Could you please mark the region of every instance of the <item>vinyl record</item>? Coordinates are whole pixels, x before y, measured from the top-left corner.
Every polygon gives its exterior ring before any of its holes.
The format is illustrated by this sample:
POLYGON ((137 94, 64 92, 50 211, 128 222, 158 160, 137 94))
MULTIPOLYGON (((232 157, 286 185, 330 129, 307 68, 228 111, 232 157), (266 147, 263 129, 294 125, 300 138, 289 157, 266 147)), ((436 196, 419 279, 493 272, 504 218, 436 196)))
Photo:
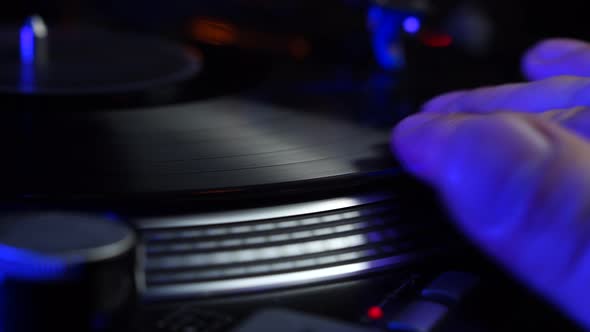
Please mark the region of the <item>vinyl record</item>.
POLYGON ((158 107, 87 112, 59 112, 38 110, 34 112, 5 112, 2 124, 2 148, 4 157, 0 178, 4 184, 2 193, 32 196, 89 195, 115 195, 181 192, 197 192, 311 181, 382 171, 393 166, 387 147, 388 130, 365 127, 343 118, 274 105, 236 96, 158 107))

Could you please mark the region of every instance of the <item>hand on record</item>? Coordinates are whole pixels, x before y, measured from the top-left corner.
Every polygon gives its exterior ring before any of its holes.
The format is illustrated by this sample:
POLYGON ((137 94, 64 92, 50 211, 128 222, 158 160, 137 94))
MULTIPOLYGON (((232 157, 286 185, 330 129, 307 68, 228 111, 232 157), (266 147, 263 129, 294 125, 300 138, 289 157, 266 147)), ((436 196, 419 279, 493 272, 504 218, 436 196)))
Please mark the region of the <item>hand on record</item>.
POLYGON ((427 103, 421 112, 402 121, 394 130, 392 138, 394 150, 407 169, 434 186, 441 194, 459 227, 497 261, 590 331, 590 45, 579 41, 560 39, 542 42, 531 49, 523 58, 523 72, 532 82, 448 93, 427 103))

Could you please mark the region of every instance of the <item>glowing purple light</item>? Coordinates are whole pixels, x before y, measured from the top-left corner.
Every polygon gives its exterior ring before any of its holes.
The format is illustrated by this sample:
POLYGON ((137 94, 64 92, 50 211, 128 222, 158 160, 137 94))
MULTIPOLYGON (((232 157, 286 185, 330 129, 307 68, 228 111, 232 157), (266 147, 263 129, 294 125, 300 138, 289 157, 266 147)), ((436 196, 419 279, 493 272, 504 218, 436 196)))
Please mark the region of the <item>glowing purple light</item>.
POLYGON ((411 16, 406 18, 403 22, 403 27, 406 32, 410 34, 415 34, 419 31, 421 27, 421 23, 419 19, 417 17, 411 16))

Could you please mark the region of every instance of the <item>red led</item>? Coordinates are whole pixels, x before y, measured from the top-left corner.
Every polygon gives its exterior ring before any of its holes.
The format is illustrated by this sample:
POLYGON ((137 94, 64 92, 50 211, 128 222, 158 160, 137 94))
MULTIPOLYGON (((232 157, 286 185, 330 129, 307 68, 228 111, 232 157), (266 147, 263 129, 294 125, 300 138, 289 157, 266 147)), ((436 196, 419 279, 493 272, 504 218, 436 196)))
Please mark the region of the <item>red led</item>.
POLYGON ((382 318, 383 316, 383 311, 381 307, 377 306, 372 306, 374 307, 370 307, 367 312, 368 317, 373 320, 378 320, 382 318))
POLYGON ((427 46, 436 48, 443 47, 449 47, 453 42, 453 38, 448 34, 431 31, 426 31, 421 33, 419 37, 422 43, 427 46))

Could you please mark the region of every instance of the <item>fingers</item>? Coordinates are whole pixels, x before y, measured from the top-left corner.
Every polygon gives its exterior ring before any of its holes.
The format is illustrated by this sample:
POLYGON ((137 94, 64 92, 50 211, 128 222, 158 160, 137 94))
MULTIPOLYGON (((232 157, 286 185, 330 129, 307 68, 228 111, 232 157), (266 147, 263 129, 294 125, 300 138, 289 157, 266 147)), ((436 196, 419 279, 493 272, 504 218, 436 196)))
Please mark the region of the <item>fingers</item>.
POLYGON ((545 80, 519 84, 511 84, 494 87, 481 88, 469 91, 455 92, 437 97, 426 104, 422 109, 426 112, 468 112, 483 113, 501 110, 507 110, 536 113, 556 109, 566 109, 583 106, 590 106, 590 78, 581 78, 570 76, 561 76, 545 80))
POLYGON ((566 75, 590 77, 590 44, 580 41, 569 39, 551 39, 542 42, 536 45, 529 50, 523 58, 522 65, 522 70, 526 77, 532 80, 538 80, 556 76, 566 75))
POLYGON ((512 272, 586 327, 590 329, 590 310, 586 298, 590 291, 590 191, 590 146, 582 140, 543 118, 526 114, 502 113, 484 115, 464 114, 430 114, 415 115, 402 122, 394 131, 393 142, 400 160, 433 184, 440 192, 461 228, 488 253, 512 272))
POLYGON ((580 136, 590 142, 590 108, 586 107, 577 107, 570 109, 549 111, 541 114, 540 116, 553 122, 559 124, 563 127, 580 136))
POLYGON ((542 42, 530 49, 523 58, 522 65, 523 71, 528 78, 539 82, 506 85, 495 87, 482 88, 474 90, 449 93, 436 98, 425 105, 424 110, 438 112, 443 111, 454 112, 487 112, 500 109, 507 109, 528 112, 540 112, 552 109, 560 109, 587 106, 590 100, 589 86, 590 82, 590 43, 569 39, 551 39, 542 42))

